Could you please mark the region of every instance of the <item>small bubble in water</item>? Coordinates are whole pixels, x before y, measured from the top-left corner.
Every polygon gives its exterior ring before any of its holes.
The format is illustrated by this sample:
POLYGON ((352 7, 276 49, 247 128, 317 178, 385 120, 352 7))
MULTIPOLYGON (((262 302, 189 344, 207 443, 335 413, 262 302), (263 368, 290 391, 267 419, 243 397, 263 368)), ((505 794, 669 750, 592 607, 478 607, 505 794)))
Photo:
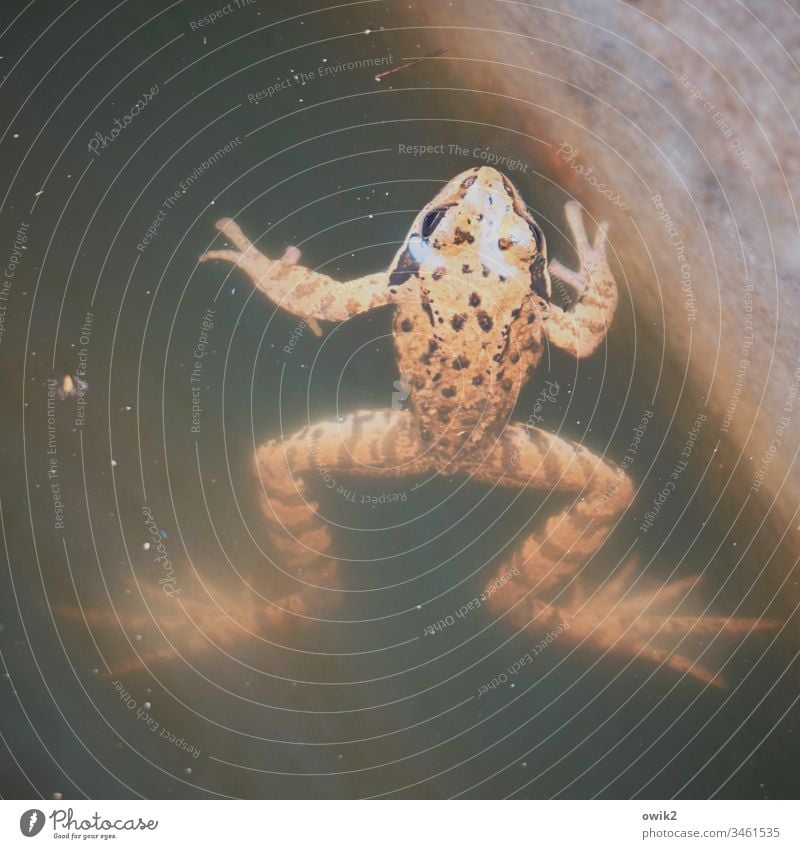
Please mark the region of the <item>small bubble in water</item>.
POLYGON ((187 776, 192 774, 193 771, 191 767, 188 767, 184 769, 184 774, 188 775, 187 776))
POLYGON ((54 800, 62 800, 63 798, 63 794, 59 792, 56 792, 52 794, 51 798, 54 800))
POLYGON ((144 709, 149 711, 152 707, 152 703, 148 701, 146 701, 142 704, 144 709))
POLYGON ((112 458, 111 461, 111 465, 112 467, 116 467, 117 466, 117 462, 116 460, 112 458))
POLYGON ((137 642, 142 640, 142 635, 138 634, 134 638, 137 642))
POLYGON ((339 753, 338 755, 337 753, 337 760, 343 760, 343 754, 339 753))
POLYGON ((149 542, 145 542, 143 545, 143 549, 144 551, 148 551, 150 549, 151 545, 149 542))
POLYGON ((95 676, 99 674, 99 669, 97 668, 92 668, 90 671, 92 675, 96 675, 95 676))

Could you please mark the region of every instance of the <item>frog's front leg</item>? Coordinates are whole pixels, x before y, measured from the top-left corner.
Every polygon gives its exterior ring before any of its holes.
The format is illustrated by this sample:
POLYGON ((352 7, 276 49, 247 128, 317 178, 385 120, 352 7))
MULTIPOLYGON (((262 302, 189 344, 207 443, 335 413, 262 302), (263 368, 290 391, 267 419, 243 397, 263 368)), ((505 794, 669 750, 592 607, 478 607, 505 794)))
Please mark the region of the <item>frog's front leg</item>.
POLYGON ((573 503, 546 522, 541 530, 528 536, 499 569, 497 577, 486 588, 486 596, 497 611, 504 610, 515 625, 546 632, 565 622, 569 627, 559 639, 588 644, 601 651, 620 651, 665 665, 709 683, 723 684, 711 670, 676 652, 677 646, 688 633, 707 635, 722 632, 732 634, 777 627, 774 620, 703 616, 676 615, 675 610, 697 580, 692 578, 658 586, 648 585, 635 575, 635 558, 590 594, 580 573, 587 560, 599 549, 633 499, 634 487, 626 474, 580 445, 541 430, 514 425, 508 428, 475 476, 484 482, 523 489, 547 490, 574 495, 573 503))
POLYGON ((409 411, 367 410, 351 413, 340 420, 312 425, 289 437, 268 441, 257 450, 256 465, 262 488, 261 500, 271 544, 277 553, 276 562, 298 582, 298 589, 272 604, 269 614, 274 622, 286 621, 288 614, 310 619, 325 616, 341 590, 336 559, 328 555, 332 539, 329 524, 320 514, 315 494, 339 487, 340 476, 358 477, 401 478, 435 471, 428 447, 420 438, 418 428, 409 411))
POLYGON ((616 312, 618 301, 618 290, 606 259, 606 222, 601 222, 593 244, 589 242, 583 222, 583 215, 580 205, 574 201, 566 204, 567 221, 573 235, 581 269, 577 272, 567 269, 555 258, 548 266, 551 275, 568 283, 577 292, 577 299, 572 309, 564 310, 554 303, 544 326, 549 343, 577 358, 584 358, 592 354, 604 339, 616 312))
POLYGON ((255 286, 277 305, 296 315, 313 320, 342 321, 354 315, 391 303, 392 294, 387 273, 372 274, 341 283, 326 275, 299 265, 292 256, 278 260, 271 259, 258 251, 233 220, 227 217, 216 222, 217 229, 239 250, 224 249, 206 251, 198 260, 202 262, 217 259, 231 262, 247 274, 255 286))

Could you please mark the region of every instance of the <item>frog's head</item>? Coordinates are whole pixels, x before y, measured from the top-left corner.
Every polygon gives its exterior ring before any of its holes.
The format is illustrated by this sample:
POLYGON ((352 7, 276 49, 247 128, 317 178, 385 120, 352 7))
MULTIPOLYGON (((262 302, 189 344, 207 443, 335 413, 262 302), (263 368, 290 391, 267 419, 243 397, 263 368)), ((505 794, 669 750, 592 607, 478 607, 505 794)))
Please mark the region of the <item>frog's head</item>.
POLYGON ((399 284, 421 268, 433 272, 439 267, 453 272, 472 264, 486 276, 490 275, 501 282, 509 279, 530 281, 530 288, 543 298, 551 298, 552 288, 547 266, 547 251, 543 233, 511 181, 494 168, 482 166, 470 169, 450 180, 416 217, 403 246, 398 253, 392 268, 393 283, 399 284))

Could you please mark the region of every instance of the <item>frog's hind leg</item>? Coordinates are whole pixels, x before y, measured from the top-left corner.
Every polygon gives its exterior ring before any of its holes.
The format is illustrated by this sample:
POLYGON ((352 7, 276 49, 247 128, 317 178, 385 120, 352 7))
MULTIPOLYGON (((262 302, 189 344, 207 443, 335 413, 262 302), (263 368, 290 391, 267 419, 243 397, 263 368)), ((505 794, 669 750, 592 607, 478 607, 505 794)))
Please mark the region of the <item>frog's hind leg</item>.
POLYGON ((261 483, 261 501, 270 540, 281 566, 302 581, 303 587, 276 604, 276 610, 304 615, 327 608, 340 585, 336 559, 328 555, 332 540, 330 524, 321 516, 315 494, 339 487, 339 477, 404 477, 430 472, 433 467, 410 413, 396 410, 356 411, 340 420, 317 423, 287 438, 271 440, 257 450, 256 464, 261 483))
POLYGON ((638 577, 635 557, 600 586, 590 587, 580 571, 607 538, 634 497, 634 486, 623 470, 601 459, 583 446, 538 429, 510 426, 475 475, 488 483, 524 489, 548 490, 573 496, 572 503, 523 540, 486 589, 486 597, 497 612, 504 610, 516 627, 531 627, 545 632, 560 625, 570 642, 590 644, 599 651, 613 650, 639 656, 718 685, 722 683, 711 670, 678 653, 675 648, 685 634, 740 633, 775 627, 774 620, 676 615, 675 611, 696 582, 696 577, 656 586, 638 577))

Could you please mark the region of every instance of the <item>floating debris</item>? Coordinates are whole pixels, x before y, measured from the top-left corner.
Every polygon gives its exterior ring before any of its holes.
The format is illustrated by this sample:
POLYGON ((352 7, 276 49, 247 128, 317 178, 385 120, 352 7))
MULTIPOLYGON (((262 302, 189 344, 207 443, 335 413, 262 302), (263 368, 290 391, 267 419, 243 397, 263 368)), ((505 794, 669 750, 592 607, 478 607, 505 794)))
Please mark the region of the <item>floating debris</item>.
POLYGON ((375 75, 374 79, 377 83, 383 78, 389 75, 413 66, 428 59, 436 57, 448 52, 449 48, 441 48, 425 55, 388 70, 375 75))
POLYGON ((56 390, 56 396, 61 400, 78 395, 82 395, 85 391, 89 389, 89 384, 82 378, 66 372, 58 381, 58 386, 56 390))

